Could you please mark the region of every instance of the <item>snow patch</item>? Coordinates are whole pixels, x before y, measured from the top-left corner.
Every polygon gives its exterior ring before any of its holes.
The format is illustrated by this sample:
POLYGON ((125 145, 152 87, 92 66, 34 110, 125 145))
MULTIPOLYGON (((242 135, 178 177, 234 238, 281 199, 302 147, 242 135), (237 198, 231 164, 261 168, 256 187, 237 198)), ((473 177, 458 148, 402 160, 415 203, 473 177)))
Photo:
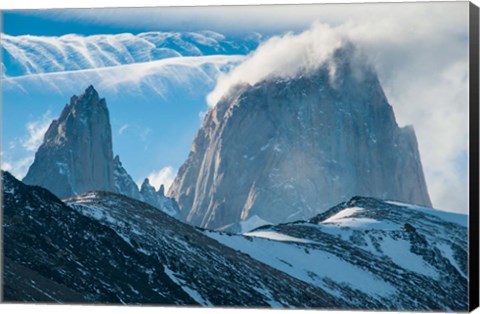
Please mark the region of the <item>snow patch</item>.
POLYGON ((193 299, 198 303, 205 306, 212 307, 213 305, 210 301, 202 297, 197 291, 187 287, 185 281, 177 277, 177 275, 166 266, 164 266, 164 270, 167 275, 172 281, 178 285, 193 299))
POLYGON ((395 288, 380 278, 361 268, 344 261, 335 255, 309 247, 304 246, 306 240, 300 239, 303 243, 298 243, 298 239, 281 234, 272 232, 256 233, 253 241, 240 235, 234 236, 229 236, 208 230, 205 234, 223 244, 249 255, 253 258, 276 269, 305 282, 312 284, 326 290, 330 290, 329 286, 325 283, 324 279, 330 279, 339 284, 344 284, 373 296, 377 296, 388 297, 396 292, 395 288), (292 241, 299 245, 290 245, 292 241))
POLYGON ((325 220, 322 222, 325 223, 338 222, 344 218, 347 217, 349 217, 354 214, 364 211, 364 208, 356 207, 350 207, 352 208, 347 208, 341 211, 325 220))
POLYGON ((241 233, 245 233, 264 225, 271 225, 272 223, 265 220, 261 218, 257 215, 253 215, 246 220, 240 222, 241 233))
POLYGON ((449 261, 465 279, 468 279, 468 276, 461 269, 454 257, 454 253, 450 245, 449 245, 445 243, 437 243, 437 248, 441 251, 443 256, 449 260, 449 261))
POLYGON ((429 265, 425 262, 421 256, 415 254, 410 251, 410 242, 401 239, 395 240, 386 236, 380 244, 382 250, 387 256, 391 258, 393 262, 403 268, 414 272, 432 277, 438 280, 438 275, 436 271, 429 265))
POLYGON ((278 241, 290 242, 307 243, 315 243, 315 242, 299 238, 293 237, 280 233, 272 231, 255 231, 257 232, 252 232, 244 233, 245 236, 249 236, 253 237, 262 238, 278 241))
POLYGON ((428 208, 423 207, 394 201, 386 201, 386 203, 411 209, 419 211, 426 214, 434 216, 448 222, 458 224, 464 227, 468 227, 468 217, 467 215, 455 213, 428 208))

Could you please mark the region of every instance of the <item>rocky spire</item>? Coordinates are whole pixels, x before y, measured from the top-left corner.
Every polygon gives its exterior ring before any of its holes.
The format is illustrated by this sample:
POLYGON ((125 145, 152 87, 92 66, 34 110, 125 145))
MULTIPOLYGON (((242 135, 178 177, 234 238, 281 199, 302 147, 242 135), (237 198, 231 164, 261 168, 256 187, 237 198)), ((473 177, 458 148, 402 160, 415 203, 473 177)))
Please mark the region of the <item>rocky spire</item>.
POLYGON ((157 193, 161 196, 165 196, 165 188, 163 184, 161 184, 159 189, 157 193))
POLYGON ((113 161, 114 175, 115 188, 116 192, 130 197, 136 199, 141 199, 141 195, 135 182, 132 178, 124 168, 122 164, 118 155, 116 155, 113 161))
POLYGON ((145 202, 157 207, 159 202, 159 197, 161 198, 157 193, 155 189, 150 183, 148 178, 145 178, 141 186, 140 191, 141 199, 145 202))
POLYGON ((46 188, 59 197, 63 198, 93 190, 110 191, 115 191, 113 167, 112 137, 108 111, 105 99, 101 99, 94 87, 90 85, 82 95, 71 97, 70 103, 66 105, 58 119, 53 121, 46 132, 43 142, 35 155, 35 159, 23 181, 28 184, 39 185, 46 188))

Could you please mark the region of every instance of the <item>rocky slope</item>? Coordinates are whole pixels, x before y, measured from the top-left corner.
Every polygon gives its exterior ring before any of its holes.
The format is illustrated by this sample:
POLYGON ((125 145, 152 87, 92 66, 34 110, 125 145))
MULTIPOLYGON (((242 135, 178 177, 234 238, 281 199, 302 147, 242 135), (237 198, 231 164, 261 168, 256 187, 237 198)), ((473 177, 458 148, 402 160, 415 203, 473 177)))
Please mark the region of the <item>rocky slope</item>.
POLYGON ((233 234, 196 228, 174 219, 156 208, 124 196, 107 192, 93 192, 71 198, 64 203, 43 188, 24 185, 8 173, 2 173, 4 198, 3 207, 4 266, 3 300, 11 302, 105 303, 267 307, 282 308, 292 307, 332 309, 434 311, 466 311, 468 303, 468 270, 467 217, 406 204, 356 196, 307 221, 264 226, 243 234, 233 234))
POLYGON ((289 78, 270 77, 253 85, 243 84, 233 87, 207 114, 201 128, 194 139, 189 157, 180 169, 168 194, 178 201, 184 221, 207 228, 220 228, 247 220, 255 216, 262 220, 277 223, 309 218, 323 210, 356 195, 362 195, 397 200, 431 207, 413 128, 409 126, 401 128, 396 123, 394 113, 385 96, 374 69, 358 57, 353 46, 348 45, 335 51, 329 60, 315 70, 289 78))
POLYGON ((4 254, 3 291, 3 300, 9 302, 102 303, 148 303, 197 304, 162 271, 155 271, 159 266, 155 258, 146 255, 136 250, 119 235, 97 221, 84 216, 67 206, 46 189, 24 185, 8 173, 3 172, 3 250, 4 254))
POLYGON ((265 226, 241 235, 235 235, 212 231, 204 231, 207 235, 266 264, 307 283, 326 290, 351 309, 371 309, 421 311, 466 311, 468 307, 468 257, 467 216, 449 213, 396 202, 385 202, 373 198, 355 197, 309 220, 271 226, 265 226))
POLYGON ((146 204, 120 195, 106 192, 95 192, 71 198, 66 205, 48 191, 39 187, 28 186, 18 181, 8 173, 2 173, 4 194, 3 211, 4 263, 3 300, 10 302, 100 303, 149 304, 178 304, 271 307, 320 307, 329 308, 341 306, 332 296, 321 289, 309 285, 257 261, 244 254, 229 248, 204 235, 193 227, 185 224, 146 204))

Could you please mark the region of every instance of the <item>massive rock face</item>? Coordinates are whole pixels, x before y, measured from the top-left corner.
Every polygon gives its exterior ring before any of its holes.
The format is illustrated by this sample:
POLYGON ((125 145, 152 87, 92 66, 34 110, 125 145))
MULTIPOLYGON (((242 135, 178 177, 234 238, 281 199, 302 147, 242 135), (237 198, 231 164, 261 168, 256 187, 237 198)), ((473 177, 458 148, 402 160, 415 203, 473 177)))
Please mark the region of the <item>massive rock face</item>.
POLYGON ((73 96, 66 106, 58 119, 53 121, 45 134, 44 141, 36 153, 34 162, 23 180, 26 184, 37 185, 47 188, 57 196, 61 198, 96 190, 115 191, 114 179, 111 129, 108 110, 105 99, 101 99, 93 86, 89 86, 82 96, 73 96))
POLYGON ((336 51, 328 62, 313 71, 300 74, 293 78, 271 77, 252 86, 245 84, 232 88, 206 116, 202 126, 193 142, 189 157, 180 170, 169 192, 178 202, 184 219, 191 224, 209 228, 220 228, 246 220, 255 215, 264 220, 277 223, 309 218, 323 209, 356 195, 368 196, 407 202, 431 207, 413 128, 409 126, 401 128, 397 125, 392 108, 386 98, 374 69, 357 57, 351 45, 336 51))

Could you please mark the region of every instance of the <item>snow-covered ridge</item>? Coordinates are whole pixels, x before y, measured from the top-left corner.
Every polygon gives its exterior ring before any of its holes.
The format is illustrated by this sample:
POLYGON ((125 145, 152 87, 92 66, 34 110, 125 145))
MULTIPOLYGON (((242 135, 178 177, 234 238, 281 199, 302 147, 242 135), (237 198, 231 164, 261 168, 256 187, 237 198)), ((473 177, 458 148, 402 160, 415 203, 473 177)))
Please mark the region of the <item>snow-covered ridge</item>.
POLYGON ((192 33, 156 32, 141 33, 136 35, 128 33, 120 34, 84 36, 74 34, 70 34, 58 37, 36 36, 27 35, 19 36, 2 35, 3 64, 5 72, 2 76, 8 77, 44 73, 72 71, 105 67, 113 67, 125 64, 140 63, 175 57, 188 56, 197 56, 219 54, 246 54, 258 45, 260 37, 252 35, 242 39, 230 40, 221 34, 208 31, 192 33))
POLYGON ((440 210, 436 210, 419 206, 393 201, 385 201, 390 204, 395 205, 422 212, 426 213, 426 214, 435 216, 443 220, 458 224, 467 227, 468 225, 468 216, 463 214, 456 213, 440 210))
POLYGON ((417 209, 371 198, 357 197, 339 205, 311 220, 262 227, 243 235, 203 230, 184 224, 149 205, 121 195, 105 192, 92 192, 69 199, 64 203, 42 187, 24 185, 6 172, 2 172, 4 187, 4 233, 5 262, 4 289, 7 301, 28 301, 148 304, 197 304, 207 306, 299 307, 303 308, 429 311, 444 311, 464 312, 468 307, 467 228, 417 209), (377 229, 365 222, 345 225, 345 219, 371 219, 389 226, 377 229))
POLYGON ((468 216, 446 213, 433 209, 420 208, 412 205, 362 197, 354 197, 350 201, 342 203, 308 221, 300 221, 272 226, 264 226, 246 233, 234 235, 216 231, 204 231, 207 235, 223 244, 247 254, 261 262, 273 267, 293 277, 325 290, 355 308, 366 303, 370 303, 370 309, 421 310, 437 310, 448 311, 466 309, 467 303, 467 259, 468 253, 466 221, 468 216), (441 296, 432 301, 431 295, 441 296))

